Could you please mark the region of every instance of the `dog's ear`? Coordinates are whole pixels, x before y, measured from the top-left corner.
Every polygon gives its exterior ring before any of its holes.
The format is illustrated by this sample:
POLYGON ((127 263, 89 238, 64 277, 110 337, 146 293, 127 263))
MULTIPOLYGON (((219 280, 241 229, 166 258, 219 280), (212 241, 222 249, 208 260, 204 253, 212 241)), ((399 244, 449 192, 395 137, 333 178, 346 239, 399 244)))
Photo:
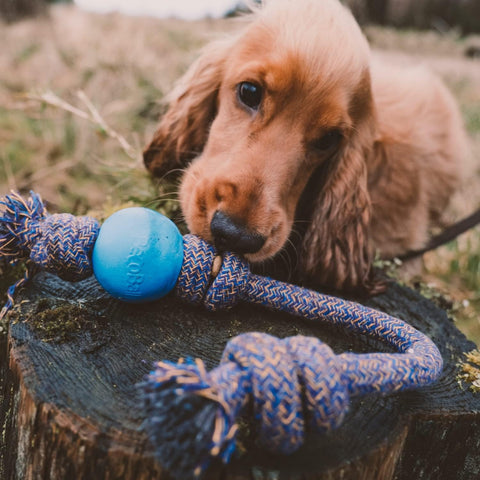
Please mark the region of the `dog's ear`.
POLYGON ((143 152, 144 162, 148 170, 156 176, 162 176, 169 171, 176 168, 181 168, 201 152, 207 139, 209 127, 216 114, 218 91, 222 82, 224 63, 232 41, 218 41, 212 43, 205 48, 202 54, 190 67, 177 84, 167 99, 169 103, 167 111, 161 120, 152 140, 143 152))
POLYGON ((356 148, 346 147, 344 153, 334 163, 319 195, 315 200, 309 226, 303 240, 302 251, 302 270, 308 282, 334 289, 351 290, 368 285, 371 279, 372 254, 369 239, 370 209, 370 200, 367 189, 367 172, 366 165, 361 153, 356 148))
POLYGON ((371 96, 369 75, 367 75, 357 94, 352 101, 350 114, 355 121, 355 128, 346 145, 322 172, 323 176, 320 189, 313 200, 308 227, 303 239, 301 261, 301 274, 308 283, 338 290, 372 293, 381 290, 381 283, 374 280, 372 266, 374 254, 370 238, 371 205, 367 181, 367 162, 374 154, 374 145, 376 128, 374 107, 371 96))

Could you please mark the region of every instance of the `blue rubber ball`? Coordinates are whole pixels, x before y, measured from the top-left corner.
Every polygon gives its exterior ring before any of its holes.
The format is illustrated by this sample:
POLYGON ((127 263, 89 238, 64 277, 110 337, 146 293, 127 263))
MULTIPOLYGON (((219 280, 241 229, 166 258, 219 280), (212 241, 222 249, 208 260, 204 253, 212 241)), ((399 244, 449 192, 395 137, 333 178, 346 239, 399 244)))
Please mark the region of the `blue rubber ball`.
POLYGON ((174 288, 183 262, 183 238, 174 223, 162 214, 146 208, 135 207, 123 209, 110 216, 104 223, 101 228, 93 250, 92 262, 95 276, 104 289, 116 298, 129 302, 142 302, 155 300, 164 296, 174 288))

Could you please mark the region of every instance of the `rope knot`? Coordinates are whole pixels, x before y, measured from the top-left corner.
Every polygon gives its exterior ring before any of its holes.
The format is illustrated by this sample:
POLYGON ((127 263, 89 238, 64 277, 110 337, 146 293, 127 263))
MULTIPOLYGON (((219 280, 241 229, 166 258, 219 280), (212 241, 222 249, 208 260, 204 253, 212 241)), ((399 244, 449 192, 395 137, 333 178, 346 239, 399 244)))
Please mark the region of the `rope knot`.
POLYGON ((231 307, 237 303, 243 296, 246 290, 250 272, 248 265, 245 260, 227 251, 223 257, 223 262, 219 272, 207 292, 204 301, 206 308, 213 311, 231 307))
POLYGON ((234 362, 249 372, 251 394, 253 402, 254 417, 259 421, 258 435, 262 444, 271 451, 287 454, 295 452, 304 442, 305 423, 315 432, 326 432, 340 424, 348 409, 348 391, 342 380, 334 352, 318 339, 300 336, 281 339, 262 333, 254 332, 236 337, 227 344, 221 363, 234 362))
POLYGON ((305 408, 305 418, 309 428, 318 433, 324 433, 336 428, 342 423, 349 407, 349 393, 348 384, 342 376, 342 371, 339 365, 339 360, 329 346, 314 337, 308 337, 299 335, 281 340, 286 344, 298 370, 299 381, 303 389, 304 399, 303 404, 305 408))
POLYGON ((73 281, 84 279, 93 273, 90 259, 94 244, 98 235, 99 225, 97 221, 90 217, 78 217, 68 214, 57 214, 46 217, 39 227, 40 234, 31 248, 30 259, 36 264, 48 271, 56 274, 64 280, 73 281))
POLYGON ((184 258, 180 273, 177 282, 175 290, 176 295, 184 300, 197 305, 202 303, 209 286, 211 279, 211 273, 215 255, 215 251, 213 247, 197 236, 189 234, 184 236, 184 258))
POLYGON ((155 450, 163 465, 182 479, 197 478, 208 466, 213 458, 217 457, 227 462, 234 450, 238 418, 248 405, 252 405, 257 435, 261 444, 273 452, 285 454, 293 453, 303 444, 306 427, 318 433, 325 432, 339 425, 348 409, 348 380, 342 377, 337 357, 329 347, 316 338, 299 336, 281 339, 262 333, 248 333, 237 336, 228 342, 219 366, 208 373, 202 360, 174 363, 165 361, 157 363, 145 382, 140 385, 147 413, 146 426, 155 445, 155 450))
POLYGON ((76 281, 92 275, 90 257, 99 229, 98 221, 89 217, 78 217, 68 214, 49 215, 45 208, 39 195, 31 191, 31 198, 23 199, 19 194, 13 193, 4 197, 0 202, 2 209, 0 215, 0 256, 12 264, 21 259, 29 259, 33 264, 57 275, 65 280, 76 281))
POLYGON ((216 253, 213 247, 200 238, 194 235, 184 235, 184 259, 175 290, 177 296, 194 304, 203 304, 212 311, 233 306, 241 299, 246 289, 250 271, 248 265, 244 260, 229 252, 224 254, 219 272, 212 281, 212 271, 216 253))

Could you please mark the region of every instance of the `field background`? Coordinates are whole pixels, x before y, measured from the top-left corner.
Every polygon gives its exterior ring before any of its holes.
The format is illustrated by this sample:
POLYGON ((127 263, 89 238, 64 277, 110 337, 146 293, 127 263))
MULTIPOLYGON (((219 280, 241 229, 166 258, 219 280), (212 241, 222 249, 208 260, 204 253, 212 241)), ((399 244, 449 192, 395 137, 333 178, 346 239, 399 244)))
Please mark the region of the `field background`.
MULTIPOLYGON (((74 5, 57 5, 51 8, 49 16, 0 26, 0 191, 2 195, 13 189, 25 193, 32 189, 47 199, 50 212, 64 211, 80 214, 90 213, 101 219, 121 206, 139 204, 159 209, 180 220, 174 185, 152 181, 142 167, 141 150, 150 139, 163 108, 160 100, 196 56, 199 47, 213 37, 238 28, 238 21, 224 20, 181 21, 126 17, 118 14, 98 15, 78 10, 74 5)), ((480 45, 480 37, 462 37, 455 30, 441 33, 432 31, 418 32, 367 26, 365 31, 377 55, 402 64, 424 64, 440 74, 458 99, 472 143, 472 154, 466 165, 465 181, 449 213, 452 221, 480 207, 480 59, 468 59, 464 53, 469 46, 480 45)), ((425 268, 421 276, 411 280, 410 284, 451 310, 452 317, 469 337, 480 344, 480 234, 478 227, 447 246, 425 256, 425 268)))

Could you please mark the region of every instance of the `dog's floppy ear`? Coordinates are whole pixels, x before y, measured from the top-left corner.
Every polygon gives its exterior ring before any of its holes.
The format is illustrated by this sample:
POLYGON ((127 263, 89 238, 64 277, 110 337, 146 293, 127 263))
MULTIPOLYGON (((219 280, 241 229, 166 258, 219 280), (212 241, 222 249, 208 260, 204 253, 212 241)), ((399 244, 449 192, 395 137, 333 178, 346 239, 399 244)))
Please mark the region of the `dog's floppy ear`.
POLYGON ((190 67, 177 84, 167 99, 169 103, 167 111, 161 120, 152 140, 143 153, 145 165, 151 173, 157 176, 161 176, 173 169, 182 167, 201 152, 207 139, 209 127, 216 114, 217 104, 217 95, 221 84, 225 59, 228 53, 231 42, 226 40, 212 43, 205 48, 202 54, 190 67))
POLYGON ((365 162, 357 148, 346 147, 345 151, 332 168, 320 194, 315 201, 309 227, 304 237, 302 248, 302 271, 309 282, 335 289, 350 290, 369 285, 372 254, 369 242, 370 200, 367 189, 367 174, 365 162))
POLYGON ((374 153, 374 144, 376 124, 373 104, 371 96, 369 74, 365 79, 352 101, 350 114, 355 121, 355 128, 348 142, 325 170, 321 188, 313 202, 309 225, 303 239, 301 261, 302 275, 308 283, 325 286, 332 289, 368 292, 372 293, 381 289, 381 285, 374 281, 372 271, 373 253, 370 238, 371 205, 367 182, 367 161, 374 153))

